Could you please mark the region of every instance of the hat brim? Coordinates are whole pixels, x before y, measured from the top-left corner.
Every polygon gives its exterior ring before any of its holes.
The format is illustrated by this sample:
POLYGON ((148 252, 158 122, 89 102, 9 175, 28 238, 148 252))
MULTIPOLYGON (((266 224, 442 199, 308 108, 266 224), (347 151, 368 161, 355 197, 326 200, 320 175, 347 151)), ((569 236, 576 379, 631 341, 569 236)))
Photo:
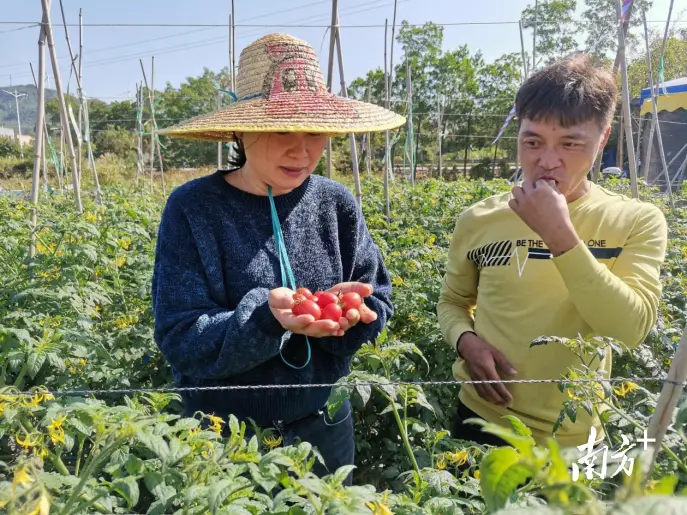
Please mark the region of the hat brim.
POLYGON ((170 127, 157 130, 157 134, 170 137, 214 141, 233 141, 235 132, 303 132, 333 135, 384 131, 398 128, 406 122, 406 118, 382 107, 373 104, 339 96, 326 92, 315 94, 311 92, 290 92, 272 96, 270 99, 260 98, 239 101, 217 111, 199 116, 170 127))

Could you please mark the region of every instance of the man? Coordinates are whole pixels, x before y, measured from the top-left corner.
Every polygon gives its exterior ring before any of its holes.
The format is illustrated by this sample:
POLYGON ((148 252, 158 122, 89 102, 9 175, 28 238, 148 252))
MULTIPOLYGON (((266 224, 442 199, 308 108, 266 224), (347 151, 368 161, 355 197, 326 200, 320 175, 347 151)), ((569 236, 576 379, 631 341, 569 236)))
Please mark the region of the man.
MULTIPOLYGON (((613 193, 588 181, 587 176, 598 154, 607 142, 616 105, 617 87, 612 73, 594 67, 588 55, 576 54, 532 75, 520 88, 516 100, 519 127, 518 151, 523 170, 523 183, 507 194, 488 198, 466 209, 457 220, 438 306, 439 325, 445 338, 458 355, 452 371, 458 380, 560 379, 573 367, 581 368, 581 361, 561 343, 529 346, 539 336, 579 337, 602 336, 615 338, 632 349, 642 342, 655 322, 661 293, 660 270, 666 252, 667 224, 658 207, 613 193)), ((502 442, 481 431, 480 426, 461 422, 474 416, 509 427, 504 415, 515 415, 532 430, 534 439, 542 445, 552 436, 553 427, 570 392, 560 392, 557 383, 488 383, 462 386, 454 437, 494 444, 502 442)), ((592 426, 603 435, 599 421, 579 408, 575 424, 567 420, 554 436, 561 446, 586 444, 592 426)), ((611 353, 607 351, 604 360, 595 359, 594 365, 611 375, 611 353)))

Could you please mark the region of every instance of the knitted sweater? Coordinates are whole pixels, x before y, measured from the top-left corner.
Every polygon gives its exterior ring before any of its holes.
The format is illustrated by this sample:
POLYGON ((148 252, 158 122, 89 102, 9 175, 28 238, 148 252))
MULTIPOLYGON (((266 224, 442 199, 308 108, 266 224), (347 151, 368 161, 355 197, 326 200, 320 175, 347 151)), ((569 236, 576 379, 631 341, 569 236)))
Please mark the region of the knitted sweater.
MULTIPOLYGON (((332 383, 348 374, 351 358, 363 344, 376 338, 392 314, 390 278, 377 247, 372 240, 355 199, 344 186, 326 178, 310 175, 298 189, 274 198, 289 259, 298 286, 314 291, 327 289, 340 282, 357 281, 371 284, 375 293, 364 301, 379 317, 371 324, 358 323, 342 337, 309 338, 312 358, 305 368, 295 369, 287 365, 279 354, 281 345, 284 359, 298 368, 307 361, 306 337, 286 331, 274 317, 267 303, 269 291, 282 286, 280 266, 276 251, 268 197, 250 194, 227 183, 221 170, 207 176, 187 182, 172 192, 164 209, 159 229, 152 283, 152 299, 155 321, 154 338, 167 362, 171 365, 175 382, 180 387, 193 386, 332 383)), ((249 417, 261 425, 292 421, 314 413, 325 405, 330 393, 330 387, 213 390, 183 392, 186 415, 199 411, 226 419, 230 413, 243 420, 249 417)))

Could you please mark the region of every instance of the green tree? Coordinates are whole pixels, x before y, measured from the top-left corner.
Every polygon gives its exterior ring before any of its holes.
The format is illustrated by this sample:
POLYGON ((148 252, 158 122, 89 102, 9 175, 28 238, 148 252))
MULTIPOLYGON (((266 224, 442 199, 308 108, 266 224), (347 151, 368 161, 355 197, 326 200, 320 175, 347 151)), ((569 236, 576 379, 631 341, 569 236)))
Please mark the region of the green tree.
POLYGON ((536 6, 529 5, 523 10, 521 15, 523 29, 533 30, 536 24, 535 54, 536 63, 529 69, 538 69, 542 66, 545 66, 568 54, 577 48, 577 43, 575 39, 578 29, 575 25, 574 18, 576 7, 576 0, 544 0, 538 2, 536 6))

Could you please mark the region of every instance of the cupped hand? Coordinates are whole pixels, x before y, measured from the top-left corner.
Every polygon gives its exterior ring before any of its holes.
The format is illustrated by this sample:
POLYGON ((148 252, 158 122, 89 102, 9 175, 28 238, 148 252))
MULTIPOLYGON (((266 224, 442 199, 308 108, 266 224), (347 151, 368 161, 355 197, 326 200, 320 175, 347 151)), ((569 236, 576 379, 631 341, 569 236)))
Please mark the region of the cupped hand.
POLYGON ((279 321, 283 328, 296 334, 300 334, 316 338, 332 336, 341 336, 343 331, 339 324, 330 320, 316 320, 312 315, 302 315, 298 316, 293 314, 292 309, 294 291, 287 288, 277 288, 270 291, 268 298, 268 304, 273 315, 279 321))
POLYGON ((377 318, 377 314, 367 306, 365 304, 364 299, 372 295, 373 289, 370 284, 358 282, 343 282, 332 287, 328 291, 337 295, 340 293, 343 294, 354 292, 360 295, 363 302, 358 309, 349 309, 339 321, 339 325, 344 332, 352 328, 360 322, 367 324, 374 322, 377 318))

